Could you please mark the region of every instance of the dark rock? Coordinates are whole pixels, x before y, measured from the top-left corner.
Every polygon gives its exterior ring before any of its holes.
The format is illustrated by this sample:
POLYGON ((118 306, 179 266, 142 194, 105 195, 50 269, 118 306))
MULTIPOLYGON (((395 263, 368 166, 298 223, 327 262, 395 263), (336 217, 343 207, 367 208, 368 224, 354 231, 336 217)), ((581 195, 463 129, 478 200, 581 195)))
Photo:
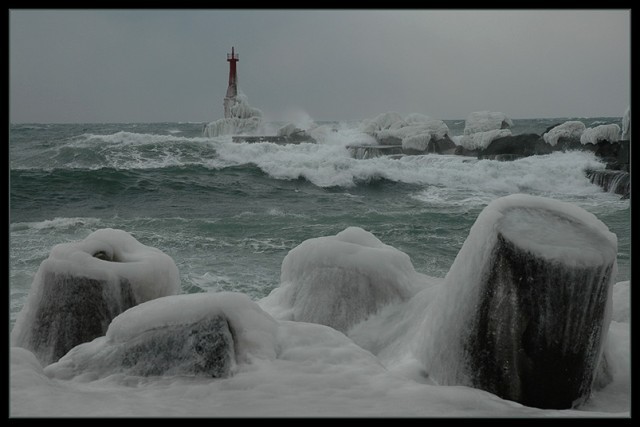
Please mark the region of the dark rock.
POLYGON ((502 137, 494 140, 483 150, 479 153, 478 158, 490 158, 497 155, 508 155, 520 157, 524 157, 533 155, 550 154, 554 149, 548 144, 538 134, 521 134, 502 137))
POLYGON ((145 377, 154 376, 187 375, 221 378, 229 377, 236 362, 235 342, 232 329, 228 318, 222 314, 213 313, 203 318, 185 323, 156 323, 131 335, 121 336, 114 339, 104 336, 89 343, 79 345, 70 351, 58 361, 45 367, 45 373, 52 378, 69 379, 80 376, 93 379, 102 378, 116 374, 145 377))
POLYGON ((28 341, 22 344, 31 350, 44 365, 55 362, 72 348, 81 343, 90 341, 105 334, 111 320, 127 309, 135 305, 135 299, 129 282, 125 279, 120 280, 119 289, 115 289, 111 282, 59 273, 47 272, 44 277, 41 303, 37 308, 28 341))
POLYGON ((192 324, 186 325, 174 325, 151 329, 118 346, 117 352, 118 356, 112 358, 112 372, 121 372, 130 375, 148 376, 171 375, 201 375, 217 378, 229 377, 234 359, 234 342, 227 319, 221 315, 216 315, 192 324))
POLYGON ((577 406, 589 397, 598 362, 597 354, 603 337, 602 322, 607 299, 608 283, 612 266, 575 267, 547 261, 541 257, 536 257, 499 235, 498 242, 493 254, 493 267, 485 283, 475 329, 471 331, 466 347, 471 363, 472 381, 476 386, 506 399, 517 401, 527 406, 561 409, 577 406))
POLYGON ((453 154, 456 148, 456 144, 450 139, 448 135, 446 135, 442 138, 434 141, 433 138, 429 143, 427 148, 427 152, 430 152, 440 154, 453 154))
POLYGON ((579 138, 563 137, 559 137, 556 145, 554 148, 555 151, 568 151, 583 150, 583 146, 579 138))

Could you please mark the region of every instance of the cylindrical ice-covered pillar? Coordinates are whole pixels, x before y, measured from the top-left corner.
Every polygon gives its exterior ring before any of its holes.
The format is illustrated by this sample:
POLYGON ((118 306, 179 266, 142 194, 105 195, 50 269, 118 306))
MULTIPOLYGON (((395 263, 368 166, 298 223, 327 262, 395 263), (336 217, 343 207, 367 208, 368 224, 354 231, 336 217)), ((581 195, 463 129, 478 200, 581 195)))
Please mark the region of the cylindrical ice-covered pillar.
POLYGON ((479 216, 448 274, 435 300, 430 304, 425 321, 425 332, 421 355, 430 376, 439 384, 471 386, 491 392, 503 398, 540 408, 568 408, 577 406, 588 399, 601 357, 610 319, 612 286, 617 270, 617 237, 595 216, 576 206, 546 198, 522 195, 512 195, 497 200, 488 205, 479 216))
POLYGON ((163 296, 176 294, 180 288, 180 281, 177 267, 171 258, 157 249, 143 245, 124 230, 102 229, 94 232, 82 241, 56 245, 46 260, 42 262, 32 284, 27 300, 17 319, 11 335, 11 344, 29 349, 35 354, 43 365, 56 361, 76 345, 104 335, 112 319, 129 308, 142 302, 163 296))

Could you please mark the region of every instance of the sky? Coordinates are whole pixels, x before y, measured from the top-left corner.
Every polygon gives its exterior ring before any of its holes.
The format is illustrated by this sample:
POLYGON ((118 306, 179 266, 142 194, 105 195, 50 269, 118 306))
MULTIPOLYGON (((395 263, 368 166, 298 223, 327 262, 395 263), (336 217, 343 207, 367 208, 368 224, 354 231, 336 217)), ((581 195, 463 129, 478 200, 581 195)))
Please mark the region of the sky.
POLYGON ((51 10, 13 9, 9 11, 9 117, 11 123, 210 122, 223 117, 223 101, 228 83, 229 65, 225 58, 233 45, 239 55, 237 84, 251 106, 261 110, 266 121, 292 121, 302 113, 317 121, 369 119, 385 112, 420 113, 442 120, 466 118, 471 112, 485 110, 502 112, 513 118, 586 117, 620 117, 631 103, 631 13, 629 9, 535 10, 356 10, 102 9, 51 10))

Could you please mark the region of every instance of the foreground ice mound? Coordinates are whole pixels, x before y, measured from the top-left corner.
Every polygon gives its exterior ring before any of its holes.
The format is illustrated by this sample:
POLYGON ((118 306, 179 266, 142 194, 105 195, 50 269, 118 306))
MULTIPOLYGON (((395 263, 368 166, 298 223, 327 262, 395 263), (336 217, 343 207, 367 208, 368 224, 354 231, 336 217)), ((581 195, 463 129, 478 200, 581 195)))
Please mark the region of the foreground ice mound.
POLYGON ((602 353, 611 317, 611 297, 613 282, 617 272, 617 237, 593 215, 574 205, 536 196, 512 195, 491 202, 479 215, 434 300, 428 307, 424 325, 424 340, 418 352, 430 377, 442 385, 464 385, 483 389, 502 397, 529 406, 561 409, 579 405, 589 397, 602 353))
POLYGON ((235 99, 235 103, 230 108, 231 117, 219 119, 206 125, 203 131, 204 137, 215 137, 225 135, 248 134, 252 134, 256 133, 263 123, 261 110, 251 107, 248 102, 248 98, 243 94, 238 94, 235 99))
POLYGON ((180 280, 177 267, 171 258, 157 249, 143 245, 125 231, 112 229, 100 229, 90 234, 83 241, 56 245, 46 260, 42 262, 35 277, 25 304, 18 316, 11 335, 12 345, 23 347, 32 351, 44 365, 57 360, 75 346, 103 335, 112 319, 129 308, 145 301, 164 296, 176 294, 180 288, 180 280))
POLYGON ((290 251, 283 261, 281 271, 281 285, 260 302, 269 312, 282 319, 323 324, 343 332, 375 313, 386 305, 406 300, 417 291, 416 283, 420 282, 408 255, 390 246, 384 244, 372 234, 358 227, 349 227, 336 235, 309 239, 290 251))
POLYGON ((49 377, 68 379, 79 376, 91 380, 117 374, 140 376, 189 375, 223 378, 231 375, 238 363, 245 363, 256 357, 270 360, 275 358, 277 323, 244 294, 229 292, 179 295, 165 297, 146 302, 130 309, 115 318, 104 336, 74 348, 57 362, 46 367, 44 371, 49 377))

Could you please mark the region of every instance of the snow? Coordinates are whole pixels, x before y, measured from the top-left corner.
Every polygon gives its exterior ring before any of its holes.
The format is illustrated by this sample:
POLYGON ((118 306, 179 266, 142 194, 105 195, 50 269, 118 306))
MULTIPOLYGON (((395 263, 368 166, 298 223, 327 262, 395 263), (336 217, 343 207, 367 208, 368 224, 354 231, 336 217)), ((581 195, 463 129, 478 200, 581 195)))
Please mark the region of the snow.
POLYGON ((464 135, 470 135, 476 133, 502 129, 505 129, 513 125, 513 121, 502 112, 493 112, 484 110, 486 111, 479 111, 470 113, 465 122, 464 135))
POLYGON ((566 121, 543 134, 544 141, 553 146, 555 146, 560 138, 574 138, 579 139, 586 128, 583 122, 579 121, 566 121))
POLYGON ((604 125, 600 125, 593 128, 589 128, 585 129, 580 138, 580 141, 583 145, 589 143, 596 144, 600 141, 604 141, 615 142, 620 139, 620 127, 616 124, 608 124, 604 125))
MULTIPOLYGON (((557 234, 554 245, 585 227, 599 236, 588 244, 602 244, 603 254, 584 253, 584 261, 615 255, 616 237, 595 216, 570 204, 534 196, 514 195, 492 201, 479 215, 445 279, 430 277, 415 271, 409 257, 361 228, 349 227, 338 234, 306 240, 287 254, 282 265, 281 286, 256 303, 243 294, 223 292, 163 296, 140 304, 115 317, 104 336, 74 348, 57 363, 43 367, 30 351, 13 345, 10 350, 10 417, 457 417, 630 417, 630 282, 615 283, 612 293, 611 322, 604 350, 613 381, 601 390, 595 390, 585 406, 569 410, 547 410, 527 407, 485 391, 461 385, 439 385, 424 364, 437 341, 440 350, 455 350, 455 340, 446 339, 452 328, 436 328, 445 318, 454 327, 462 327, 476 300, 473 283, 484 273, 479 270, 495 240, 495 225, 506 218, 527 220, 530 209, 542 209, 584 225, 565 224, 569 229, 556 226, 548 232, 557 234), (149 331, 191 323, 215 314, 225 316, 233 333, 236 357, 231 376, 207 379, 197 375, 138 376, 122 371, 100 371, 100 363, 85 371, 76 365, 83 360, 100 360, 117 346, 149 331), (295 318, 309 310, 315 322, 336 323, 336 328, 295 318), (354 316, 349 322, 338 302, 344 301, 354 316)), ((500 225, 516 241, 541 254, 563 257, 563 250, 546 245, 534 234, 517 231, 504 222, 500 225)), ((156 250, 141 248, 131 242, 130 246, 122 244, 112 251, 121 257, 156 259, 156 250)), ((105 232, 107 239, 121 243, 130 242, 122 233, 105 232)), ((581 256, 575 243, 566 247, 570 254, 581 256)), ((93 243, 92 248, 109 249, 109 245, 93 243)))

